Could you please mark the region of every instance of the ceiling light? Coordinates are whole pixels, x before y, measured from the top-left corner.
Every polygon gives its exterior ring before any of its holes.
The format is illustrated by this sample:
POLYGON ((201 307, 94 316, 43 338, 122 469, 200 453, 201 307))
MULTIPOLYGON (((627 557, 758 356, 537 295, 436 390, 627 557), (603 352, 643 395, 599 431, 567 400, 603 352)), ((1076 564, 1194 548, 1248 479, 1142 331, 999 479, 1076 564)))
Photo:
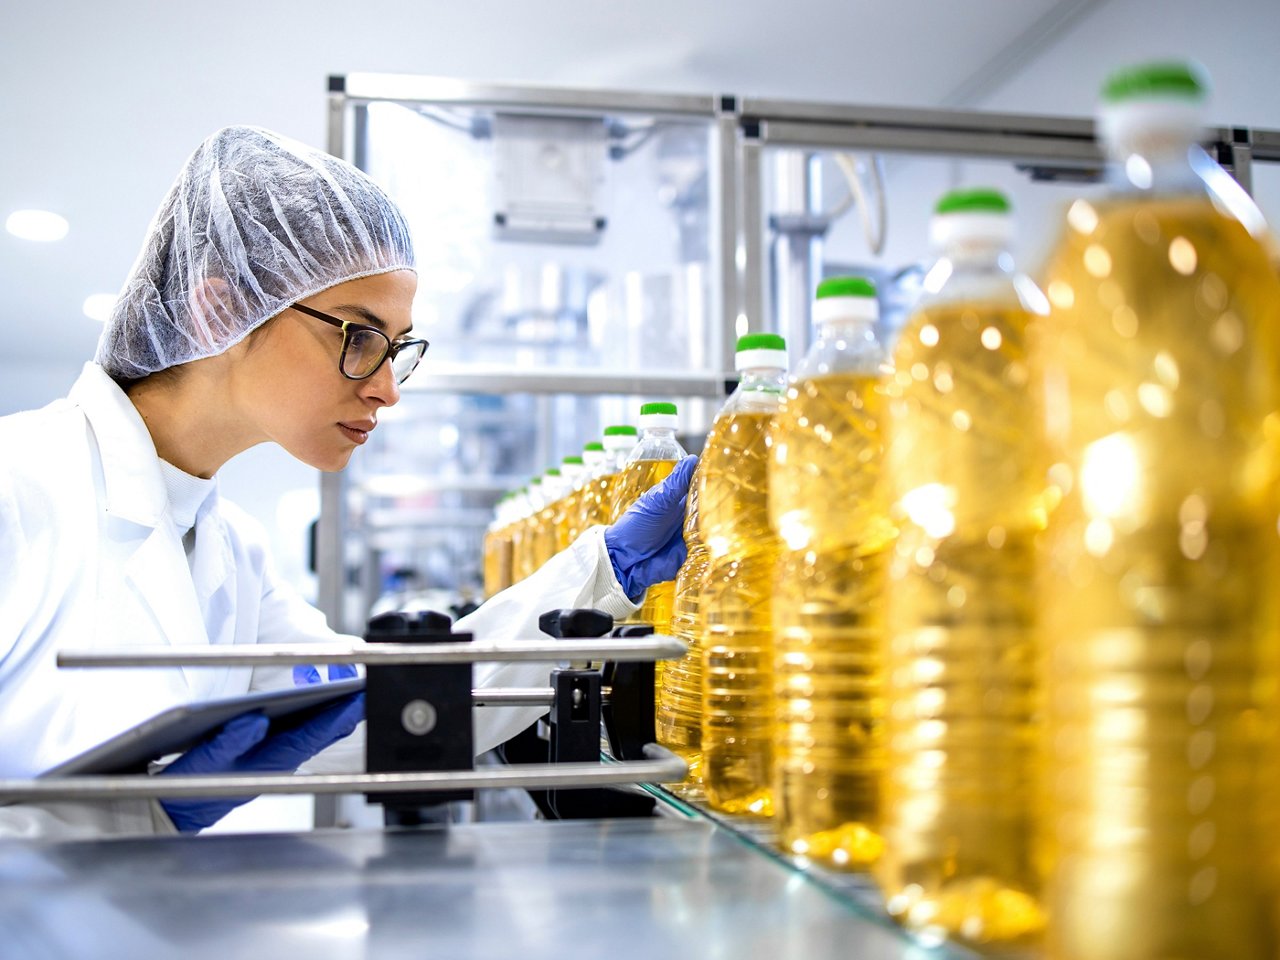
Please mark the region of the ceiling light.
POLYGON ((62 239, 67 233, 69 229, 68 221, 60 215, 48 211, 28 209, 15 211, 9 215, 6 221, 6 228, 8 232, 22 239, 40 242, 50 242, 62 239))
POLYGON ((105 323, 109 318, 118 298, 116 294, 96 293, 86 298, 82 308, 85 315, 91 319, 105 323))

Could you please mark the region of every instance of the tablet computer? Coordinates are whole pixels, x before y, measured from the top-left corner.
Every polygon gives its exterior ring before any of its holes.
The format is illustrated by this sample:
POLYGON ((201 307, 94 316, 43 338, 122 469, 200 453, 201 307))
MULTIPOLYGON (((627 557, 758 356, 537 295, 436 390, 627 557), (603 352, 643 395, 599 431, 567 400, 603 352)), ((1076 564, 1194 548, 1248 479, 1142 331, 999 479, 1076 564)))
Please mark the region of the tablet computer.
POLYGON ((313 685, 252 693, 236 697, 185 704, 168 709, 41 774, 40 778, 57 777, 78 774, 121 774, 146 772, 149 764, 164 757, 191 749, 232 719, 245 713, 261 713, 271 720, 269 735, 298 725, 342 699, 364 689, 365 679, 358 677, 313 685))

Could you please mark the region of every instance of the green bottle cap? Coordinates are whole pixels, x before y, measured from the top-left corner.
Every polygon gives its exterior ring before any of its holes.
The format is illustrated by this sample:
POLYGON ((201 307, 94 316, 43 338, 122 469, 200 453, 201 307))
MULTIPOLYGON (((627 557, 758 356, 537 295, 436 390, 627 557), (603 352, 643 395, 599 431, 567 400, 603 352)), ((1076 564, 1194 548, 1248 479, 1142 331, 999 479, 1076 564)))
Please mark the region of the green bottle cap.
POLYGON ((552 467, 547 469, 544 474, 545 476, 558 477, 561 475, 561 471, 557 467, 552 467))
POLYGON ((1011 211, 1011 205, 1007 197, 1000 191, 989 188, 974 188, 951 191, 941 197, 935 207, 935 213, 940 214, 963 213, 993 213, 1006 214, 1011 211))
POLYGON ((641 416, 658 414, 677 415, 677 408, 674 403, 666 402, 650 402, 642 405, 640 412, 641 416))
POLYGON ((637 427, 630 425, 615 425, 605 427, 603 431, 604 436, 629 435, 634 436, 638 434, 637 427))
POLYGON ((584 444, 584 451, 593 451, 597 452, 605 450, 602 442, 596 441, 592 441, 584 444))
POLYGON ((736 345, 736 352, 742 352, 752 350, 767 350, 786 351, 785 339, 779 335, 766 333, 744 335, 738 338, 736 345))
POLYGON ((1103 84, 1100 98, 1111 103, 1134 99, 1160 98, 1194 100, 1201 100, 1208 94, 1209 82, 1206 72, 1199 65, 1181 61, 1158 61, 1138 65, 1118 70, 1110 75, 1103 84))
POLYGON ((576 465, 582 465, 584 462, 582 456, 571 455, 563 458, 563 464, 576 465))
POLYGON ((823 299, 833 297, 849 297, 876 298, 876 292, 874 284, 868 279, 861 277, 849 276, 845 277, 834 277, 823 280, 817 288, 816 299, 823 299))

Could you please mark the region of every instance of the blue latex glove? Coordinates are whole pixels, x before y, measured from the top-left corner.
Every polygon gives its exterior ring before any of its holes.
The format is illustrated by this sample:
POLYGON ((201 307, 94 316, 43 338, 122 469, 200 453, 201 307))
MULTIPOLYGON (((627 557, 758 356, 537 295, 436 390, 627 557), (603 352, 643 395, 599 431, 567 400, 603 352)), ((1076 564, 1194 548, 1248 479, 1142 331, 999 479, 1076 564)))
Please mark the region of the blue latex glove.
MULTIPOLYGON (((294 666, 292 673, 295 686, 304 686, 318 684, 324 682, 315 666, 311 665, 294 666)), ((329 664, 327 671, 329 682, 345 679, 353 678, 358 675, 356 666, 352 664, 329 664)))
MULTIPOLYGON (((364 693, 358 693, 345 698, 296 727, 268 737, 269 720, 260 714, 242 715, 231 720, 209 739, 188 751, 158 774, 240 774, 270 772, 293 772, 305 761, 353 731, 364 715, 364 693)), ((251 797, 236 798, 176 799, 160 800, 161 805, 181 832, 196 832, 216 822, 232 809, 248 801, 251 797)))
POLYGON ((612 525, 604 531, 604 540, 617 580, 630 600, 637 604, 649 586, 674 579, 687 556, 683 535, 683 526, 689 482, 698 461, 697 456, 689 456, 680 462, 665 480, 647 491, 612 525))

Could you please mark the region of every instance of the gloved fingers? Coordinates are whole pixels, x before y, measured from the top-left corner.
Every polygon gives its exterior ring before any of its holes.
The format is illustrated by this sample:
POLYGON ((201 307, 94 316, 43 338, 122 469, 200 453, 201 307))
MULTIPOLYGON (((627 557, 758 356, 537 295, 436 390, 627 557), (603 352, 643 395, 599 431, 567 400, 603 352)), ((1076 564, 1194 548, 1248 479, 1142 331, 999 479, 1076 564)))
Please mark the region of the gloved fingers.
POLYGON ((292 671, 294 686, 304 686, 317 684, 321 682, 321 678, 318 669, 313 665, 299 665, 294 667, 292 671))
POLYGON ((687 557, 687 548, 678 530, 660 550, 638 564, 629 571, 628 579, 633 589, 643 590, 653 585, 674 580, 687 557))
POLYGON ((269 720, 261 714, 250 714, 236 717, 229 721, 212 737, 188 751, 164 769, 161 774, 184 774, 223 773, 233 769, 239 759, 262 742, 268 732, 269 720))
POLYGON ((269 737, 244 758, 243 767, 247 769, 269 771, 291 771, 296 769, 299 765, 335 742, 351 734, 364 716, 365 700, 363 691, 345 698, 297 726, 269 737))
POLYGON ((358 674, 356 665, 352 664, 329 664, 327 673, 330 682, 346 679, 355 678, 358 674))
POLYGON ((685 497, 688 490, 690 479, 698 463, 698 456, 690 455, 681 460, 664 480, 644 493, 637 502, 643 501, 656 512, 665 513, 669 511, 673 504, 685 497))

